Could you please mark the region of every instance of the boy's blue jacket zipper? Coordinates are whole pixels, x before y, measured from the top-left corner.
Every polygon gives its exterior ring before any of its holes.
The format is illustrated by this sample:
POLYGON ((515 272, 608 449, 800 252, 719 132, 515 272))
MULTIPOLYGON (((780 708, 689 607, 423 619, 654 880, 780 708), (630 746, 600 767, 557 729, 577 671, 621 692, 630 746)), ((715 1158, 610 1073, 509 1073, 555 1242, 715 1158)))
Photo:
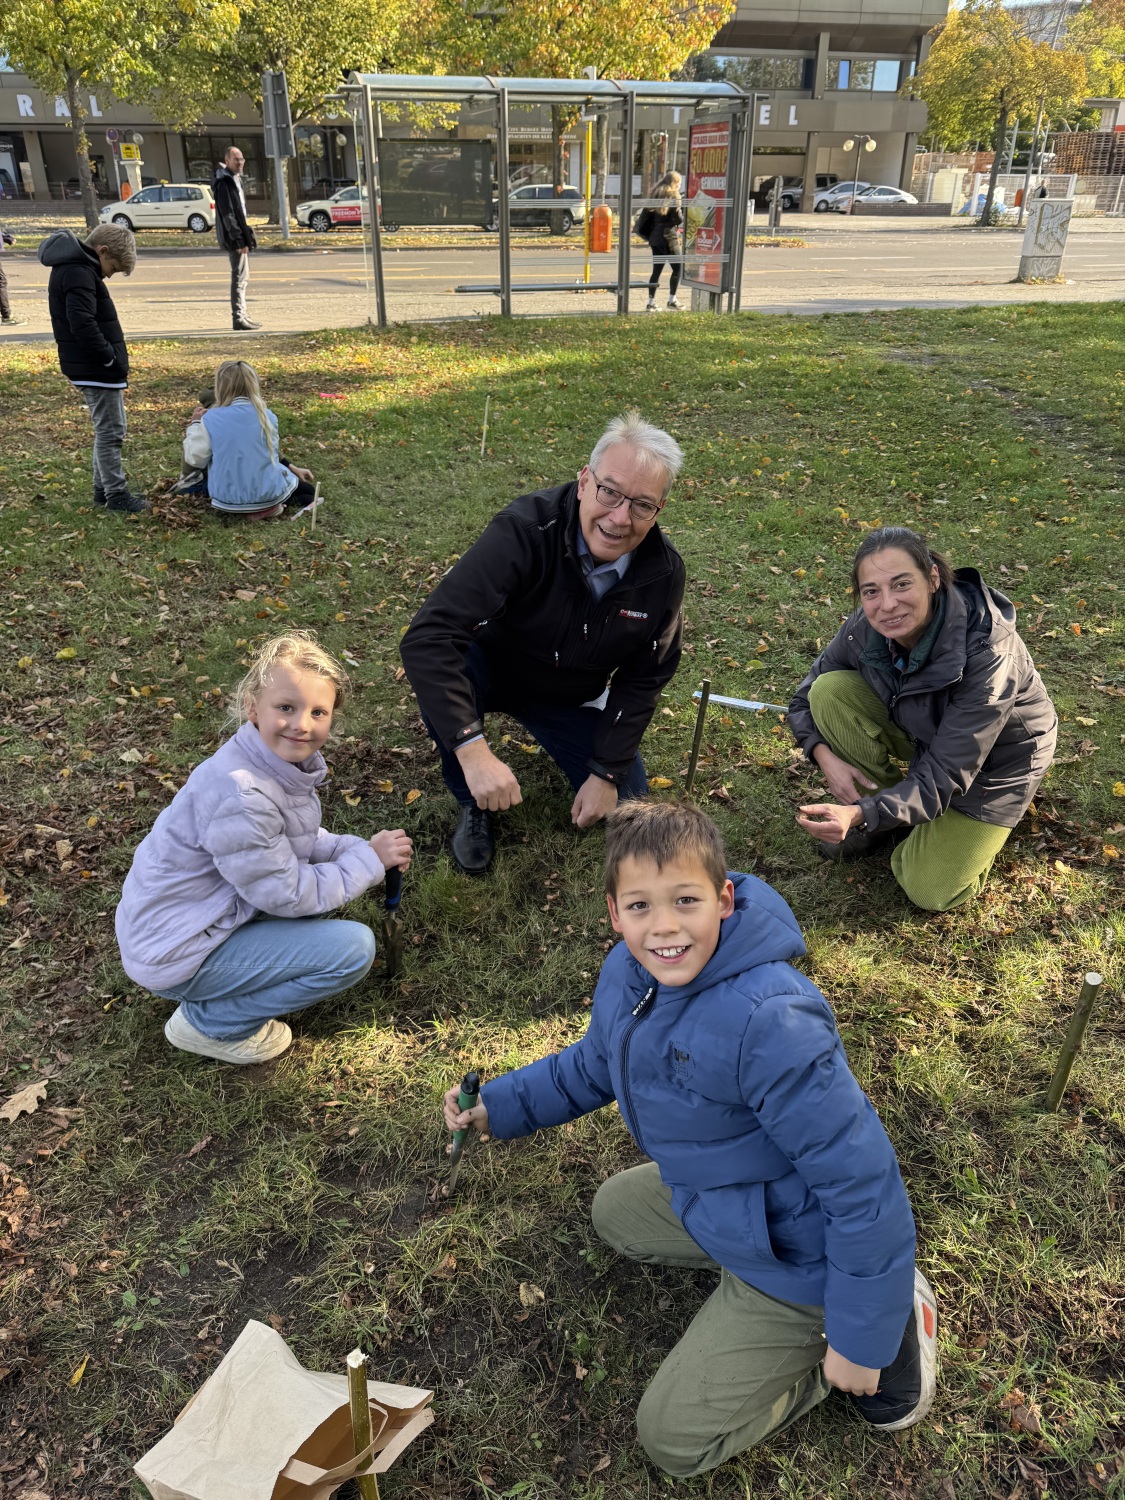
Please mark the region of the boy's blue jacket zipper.
POLYGON ((786 961, 805 952, 796 919, 778 893, 752 876, 735 875, 735 910, 721 925, 718 948, 699 976, 687 986, 660 985, 619 943, 603 965, 586 1034, 570 1047, 484 1085, 481 1096, 495 1137, 515 1137, 567 1121, 617 1100, 624 1122, 639 1147, 654 1159, 672 1195, 672 1206, 695 1241, 731 1273, 775 1298, 825 1307, 825 1335, 836 1352, 871 1369, 888 1365, 897 1353, 913 1299, 914 1223, 893 1149, 870 1103, 850 1072, 830 1007, 815 986, 786 961))

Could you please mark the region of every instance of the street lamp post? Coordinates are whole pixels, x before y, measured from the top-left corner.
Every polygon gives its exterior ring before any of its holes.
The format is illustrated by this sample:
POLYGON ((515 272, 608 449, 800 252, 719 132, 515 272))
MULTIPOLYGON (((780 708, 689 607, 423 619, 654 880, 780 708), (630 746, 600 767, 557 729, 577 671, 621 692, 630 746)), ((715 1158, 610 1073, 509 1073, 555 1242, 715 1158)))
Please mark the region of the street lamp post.
POLYGON ((866 134, 860 134, 843 141, 842 148, 846 153, 854 149, 857 153, 852 195, 849 197, 848 214, 852 213, 858 188, 858 175, 860 167, 860 159, 862 151, 873 152, 876 148, 876 139, 866 134))

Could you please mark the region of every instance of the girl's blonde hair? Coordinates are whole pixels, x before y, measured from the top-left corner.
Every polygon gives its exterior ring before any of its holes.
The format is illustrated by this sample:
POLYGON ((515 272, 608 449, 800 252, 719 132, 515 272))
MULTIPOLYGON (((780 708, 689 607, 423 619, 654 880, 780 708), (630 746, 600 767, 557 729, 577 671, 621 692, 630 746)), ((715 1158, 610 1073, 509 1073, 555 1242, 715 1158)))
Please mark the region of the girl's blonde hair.
POLYGON ((222 362, 216 373, 214 382, 215 406, 231 405, 236 399, 244 398, 250 401, 257 414, 271 459, 276 457, 273 430, 269 421, 268 410, 262 397, 259 379, 253 367, 240 359, 222 362))
POLYGON ((248 701, 256 699, 263 690, 269 673, 278 666, 286 666, 298 671, 314 673, 331 683, 335 690, 334 710, 340 708, 350 687, 350 681, 343 667, 319 645, 313 632, 304 630, 294 630, 265 642, 253 655, 249 669, 235 688, 228 718, 231 727, 237 727, 245 721, 248 701))

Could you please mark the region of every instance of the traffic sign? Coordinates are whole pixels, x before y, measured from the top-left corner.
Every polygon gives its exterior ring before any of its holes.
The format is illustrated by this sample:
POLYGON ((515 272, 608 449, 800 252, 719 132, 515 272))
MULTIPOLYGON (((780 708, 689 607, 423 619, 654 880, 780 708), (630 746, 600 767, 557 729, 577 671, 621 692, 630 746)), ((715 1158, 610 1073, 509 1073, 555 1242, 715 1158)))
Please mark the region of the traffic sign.
POLYGON ((107 143, 114 144, 119 140, 119 132, 113 127, 107 129, 105 133, 107 143))
POLYGON ((131 161, 141 161, 140 148, 134 144, 122 143, 119 149, 122 160, 131 161))

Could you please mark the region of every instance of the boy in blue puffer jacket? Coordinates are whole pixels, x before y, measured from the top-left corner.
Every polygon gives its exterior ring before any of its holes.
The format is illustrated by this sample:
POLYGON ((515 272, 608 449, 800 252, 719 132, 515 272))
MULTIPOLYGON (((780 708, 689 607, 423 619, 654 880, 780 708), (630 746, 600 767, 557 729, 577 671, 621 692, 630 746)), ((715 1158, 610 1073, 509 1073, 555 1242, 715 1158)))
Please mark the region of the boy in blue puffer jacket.
POLYGON ((602 968, 587 1033, 574 1045, 484 1085, 478 1106, 461 1113, 454 1088, 445 1097, 445 1124, 511 1138, 574 1119, 616 1099, 626 1126, 650 1162, 615 1175, 596 1191, 591 1214, 598 1234, 618 1251, 643 1262, 719 1269, 719 1285, 658 1371, 637 1410, 639 1439, 655 1464, 681 1478, 707 1471, 781 1430, 836 1389, 847 1392, 867 1422, 888 1431, 909 1427, 928 1412, 935 1390, 936 1309, 932 1289, 914 1266, 914 1220, 891 1142, 849 1068, 831 1010, 817 988, 787 962, 806 951, 795 918, 778 893, 751 875, 728 876, 719 828, 691 805, 633 801, 622 804, 606 821, 606 890, 612 925, 623 937, 602 968))

